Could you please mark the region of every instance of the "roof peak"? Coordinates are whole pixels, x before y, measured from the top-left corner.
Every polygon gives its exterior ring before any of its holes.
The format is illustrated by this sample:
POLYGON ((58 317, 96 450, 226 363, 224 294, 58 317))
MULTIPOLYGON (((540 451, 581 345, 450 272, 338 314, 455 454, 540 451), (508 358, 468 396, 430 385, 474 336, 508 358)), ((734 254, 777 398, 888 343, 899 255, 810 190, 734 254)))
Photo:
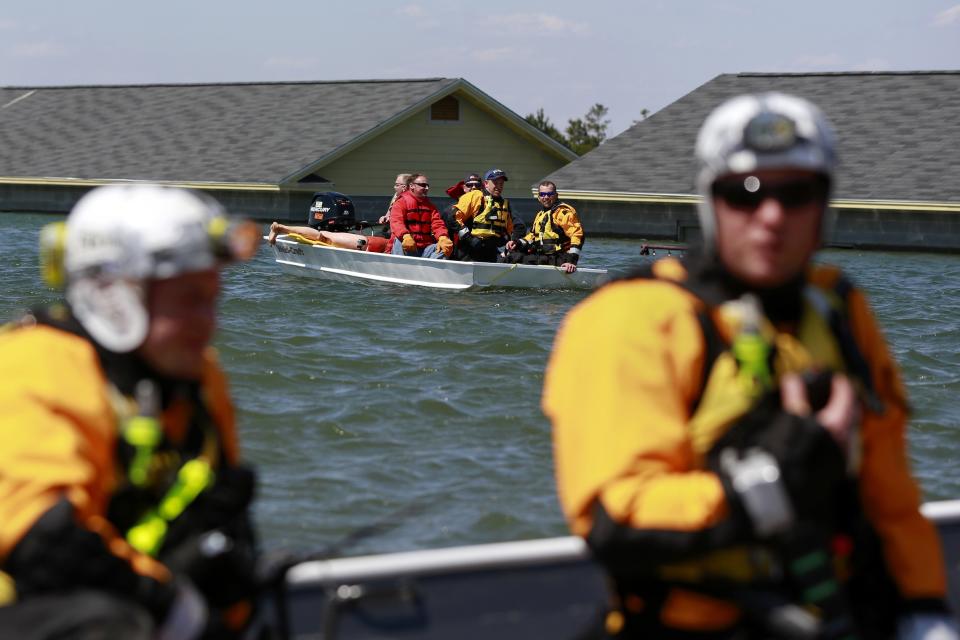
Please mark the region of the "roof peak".
POLYGON ((854 76, 905 75, 960 75, 960 70, 915 70, 913 71, 833 71, 811 72, 741 72, 728 75, 734 75, 740 77, 782 77, 787 76, 791 77, 816 76, 854 76))
POLYGON ((459 78, 433 77, 435 78, 378 79, 327 80, 283 81, 254 81, 232 82, 162 83, 148 83, 138 84, 134 83, 120 84, 88 84, 23 86, 25 85, 9 86, 0 86, 0 89, 27 90, 68 89, 111 89, 134 88, 169 87, 218 87, 241 86, 272 86, 295 85, 316 85, 394 83, 424 83, 448 81, 454 81, 459 78))

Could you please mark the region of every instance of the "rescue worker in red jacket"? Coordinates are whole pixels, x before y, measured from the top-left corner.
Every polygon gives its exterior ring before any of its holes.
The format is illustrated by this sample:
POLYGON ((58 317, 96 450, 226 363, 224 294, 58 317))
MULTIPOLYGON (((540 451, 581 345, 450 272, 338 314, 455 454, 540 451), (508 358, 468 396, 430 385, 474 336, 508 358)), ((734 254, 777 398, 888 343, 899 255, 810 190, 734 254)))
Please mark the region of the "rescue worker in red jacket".
POLYGON ((455 217, 458 227, 460 259, 484 262, 497 262, 500 248, 505 246, 514 230, 514 224, 509 201, 502 196, 505 183, 509 178, 502 169, 491 169, 484 174, 484 190, 473 190, 464 194, 455 205, 455 217))
POLYGON ((511 240, 506 245, 507 255, 505 261, 515 263, 549 265, 558 266, 569 274, 574 272, 581 253, 584 241, 583 229, 576 211, 572 206, 559 201, 556 184, 550 181, 543 181, 538 186, 538 199, 542 208, 536 215, 530 232, 516 241, 511 240))
POLYGON ((945 573, 937 531, 919 512, 919 491, 909 469, 904 435, 908 406, 899 373, 863 295, 835 268, 810 264, 824 229, 835 165, 834 134, 818 109, 801 98, 774 93, 736 97, 717 108, 706 120, 696 142, 704 245, 702 255, 659 260, 648 270, 606 286, 570 312, 558 334, 546 376, 543 406, 553 425, 558 493, 568 521, 615 578, 621 609, 608 620, 620 637, 678 637, 957 638, 956 627, 945 605, 945 573))
POLYGON ((393 254, 427 258, 442 259, 450 257, 453 249, 453 242, 447 234, 447 229, 438 210, 428 197, 429 183, 428 176, 421 174, 412 174, 409 189, 401 194, 390 208, 391 243, 393 254))
POLYGON ((240 462, 233 410, 223 373, 209 344, 215 328, 221 263, 252 256, 260 240, 257 225, 231 222, 216 202, 184 190, 141 185, 99 187, 82 197, 65 222, 47 226, 42 233, 47 280, 66 282, 66 303, 33 312, 0 332, 0 551, 0 637, 33 638, 94 637, 117 638, 238 637, 252 615, 256 550, 249 509, 254 487, 254 474, 240 462))

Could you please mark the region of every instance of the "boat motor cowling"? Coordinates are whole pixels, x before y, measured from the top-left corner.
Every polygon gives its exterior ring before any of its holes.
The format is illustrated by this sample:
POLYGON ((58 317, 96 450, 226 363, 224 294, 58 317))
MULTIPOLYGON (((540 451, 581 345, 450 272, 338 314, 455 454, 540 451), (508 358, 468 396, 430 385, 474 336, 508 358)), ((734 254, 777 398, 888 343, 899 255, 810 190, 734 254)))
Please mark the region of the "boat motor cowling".
POLYGON ((314 194, 309 210, 307 220, 307 225, 317 230, 332 231, 349 231, 357 228, 354 205, 348 196, 338 192, 319 192, 314 194))

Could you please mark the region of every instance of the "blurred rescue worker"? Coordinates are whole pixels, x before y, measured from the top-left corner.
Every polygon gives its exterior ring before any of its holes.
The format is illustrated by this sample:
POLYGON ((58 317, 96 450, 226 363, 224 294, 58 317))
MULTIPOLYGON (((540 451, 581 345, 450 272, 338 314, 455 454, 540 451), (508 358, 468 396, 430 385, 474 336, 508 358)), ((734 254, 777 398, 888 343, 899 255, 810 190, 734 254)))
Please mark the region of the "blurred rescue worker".
POLYGON ((302 242, 306 241, 315 244, 340 248, 379 253, 385 253, 386 239, 376 236, 369 236, 347 232, 333 232, 320 230, 307 226, 288 225, 275 221, 270 225, 267 241, 271 245, 275 244, 278 236, 293 234, 295 240, 302 242))
POLYGON ((568 273, 574 273, 584 242, 584 233, 576 211, 572 206, 559 201, 556 185, 550 181, 542 181, 538 187, 538 199, 542 208, 536 215, 530 232, 516 241, 510 240, 506 246, 507 253, 506 261, 515 263, 549 265, 558 266, 568 273))
POLYGON ((65 284, 65 303, 34 311, 0 332, 0 552, 0 638, 226 638, 239 636, 252 614, 256 552, 249 510, 254 488, 254 473, 241 464, 227 382, 209 345, 215 330, 221 265, 252 256, 260 240, 257 224, 231 221, 215 201, 185 190, 144 185, 98 187, 80 199, 65 222, 46 226, 40 237, 44 274, 50 284, 65 284))
POLYGON ((502 169, 491 169, 484 174, 484 190, 473 190, 462 195, 455 206, 455 217, 458 227, 460 259, 483 262, 496 262, 498 258, 498 251, 510 240, 514 225, 509 201, 502 197, 504 183, 509 179, 502 169))
POLYGON ((392 254, 438 259, 448 258, 452 254, 453 242, 447 234, 447 229, 436 207, 428 198, 429 182, 428 176, 421 174, 412 174, 408 190, 402 193, 393 204, 390 211, 392 254))
POLYGON ((908 406, 899 373, 863 294, 836 268, 810 263, 827 227, 827 208, 835 171, 835 141, 829 125, 817 107, 798 97, 772 93, 737 97, 722 104, 704 122, 696 143, 703 255, 662 259, 633 277, 609 284, 571 311, 558 334, 546 376, 543 407, 552 422, 559 495, 567 520, 614 577, 622 609, 607 620, 618 637, 762 637, 956 639, 956 627, 945 605, 945 572, 938 533, 919 511, 920 494, 910 472, 904 435, 908 406))

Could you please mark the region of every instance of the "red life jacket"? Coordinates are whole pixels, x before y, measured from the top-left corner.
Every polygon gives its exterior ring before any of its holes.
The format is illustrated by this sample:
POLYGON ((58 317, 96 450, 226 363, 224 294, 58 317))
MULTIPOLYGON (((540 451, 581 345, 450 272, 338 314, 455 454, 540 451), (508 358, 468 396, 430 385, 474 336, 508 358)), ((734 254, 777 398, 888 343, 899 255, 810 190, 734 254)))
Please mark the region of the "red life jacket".
POLYGON ((429 199, 418 200, 410 191, 403 193, 391 207, 390 216, 391 238, 390 247, 395 239, 402 239, 407 232, 412 235, 416 243, 417 248, 421 249, 435 242, 434 236, 446 235, 446 228, 437 209, 429 199))

